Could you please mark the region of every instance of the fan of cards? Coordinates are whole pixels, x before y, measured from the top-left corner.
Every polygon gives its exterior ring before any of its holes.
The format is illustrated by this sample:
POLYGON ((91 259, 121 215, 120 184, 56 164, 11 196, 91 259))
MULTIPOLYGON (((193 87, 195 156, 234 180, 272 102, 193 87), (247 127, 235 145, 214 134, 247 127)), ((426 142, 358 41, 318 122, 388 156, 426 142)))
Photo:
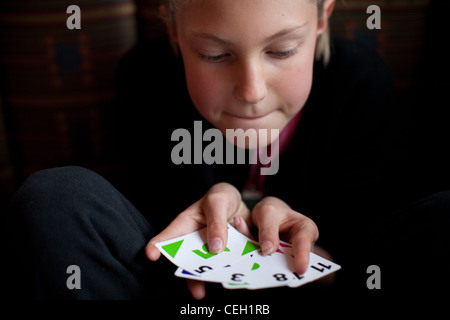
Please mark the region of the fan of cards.
POLYGON ((228 241, 225 250, 219 254, 209 253, 206 241, 206 227, 194 232, 177 238, 161 242, 156 244, 161 253, 178 267, 174 275, 179 277, 209 282, 218 282, 228 289, 246 288, 251 289, 260 289, 283 286, 298 287, 323 277, 340 269, 340 266, 311 252, 309 266, 303 275, 297 274, 294 270, 293 253, 292 246, 286 242, 280 241, 280 245, 277 251, 270 255, 262 255, 259 244, 239 232, 232 226, 228 224, 228 241))

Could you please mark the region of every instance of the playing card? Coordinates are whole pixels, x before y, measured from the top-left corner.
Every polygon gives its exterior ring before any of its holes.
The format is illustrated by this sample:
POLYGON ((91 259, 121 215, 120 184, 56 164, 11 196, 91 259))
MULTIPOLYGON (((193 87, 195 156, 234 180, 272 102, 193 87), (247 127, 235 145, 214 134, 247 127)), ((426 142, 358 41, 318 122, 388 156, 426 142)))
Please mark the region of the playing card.
POLYGON ((237 288, 260 289, 287 285, 292 279, 292 271, 294 267, 292 256, 286 254, 279 250, 270 255, 262 255, 260 250, 253 253, 245 259, 241 259, 235 264, 233 264, 227 272, 229 276, 227 281, 223 283, 223 287, 231 289, 237 288))
POLYGON ((311 252, 310 253, 310 259, 307 271, 303 275, 299 275, 294 272, 293 274, 294 276, 292 281, 287 285, 290 287, 298 287, 310 282, 314 281, 336 271, 340 270, 341 266, 335 263, 317 255, 311 252))
POLYGON ((232 289, 243 288, 256 289, 286 285, 291 278, 291 270, 293 267, 292 255, 285 255, 281 248, 291 247, 288 243, 280 242, 280 249, 273 254, 268 256, 263 256, 258 244, 247 241, 240 258, 233 261, 221 268, 217 268, 213 271, 206 273, 198 274, 192 273, 182 268, 178 268, 175 273, 176 276, 191 279, 214 282, 223 282, 225 287, 232 289))
POLYGON ((269 256, 263 256, 260 250, 256 250, 246 254, 239 259, 226 266, 204 274, 195 274, 180 268, 176 270, 175 275, 183 278, 213 282, 223 282, 223 286, 230 289, 246 288, 251 289, 259 289, 286 285, 292 278, 293 261, 291 255, 286 255, 280 250, 269 256))
MULTIPOLYGON (((206 280, 202 279, 200 275, 191 273, 192 272, 187 271, 181 267, 178 267, 175 273, 176 276, 188 279, 199 280, 205 281, 206 280)), ((220 282, 219 280, 218 282, 220 282)))
POLYGON ((192 273, 180 267, 175 271, 175 275, 183 278, 196 280, 210 282, 219 282, 227 281, 229 277, 229 274, 226 269, 231 267, 231 265, 227 265, 221 268, 217 268, 206 273, 192 273))
MULTIPOLYGON (((318 255, 310 251, 310 258, 307 271, 302 275, 300 275, 294 271, 292 273, 292 278, 293 280, 289 282, 288 286, 293 287, 298 287, 310 282, 317 280, 329 274, 339 270, 341 266, 318 255)), ((280 244, 280 248, 284 253, 293 257, 293 251, 292 246, 288 243, 281 241, 280 244)))
POLYGON ((308 270, 302 275, 298 275, 294 270, 294 263, 293 248, 289 243, 281 241, 278 250, 270 255, 263 255, 258 243, 241 234, 229 224, 228 229, 228 241, 225 251, 219 254, 213 254, 209 253, 206 242, 206 228, 181 237, 155 244, 166 257, 179 267, 175 272, 175 276, 210 282, 221 282, 226 289, 235 289, 244 288, 253 290, 281 286, 298 287, 327 275, 340 269, 340 266, 311 252, 308 270))
MULTIPOLYGON (((207 275, 217 270, 221 270, 232 262, 237 260, 248 253, 260 248, 255 242, 241 234, 232 226, 228 224, 228 241, 225 250, 219 254, 213 254, 208 251, 206 240, 206 228, 194 232, 177 238, 161 242, 156 244, 161 253, 165 256, 172 262, 186 271, 194 275, 198 275, 202 276, 202 280, 208 280, 207 275)), ((221 273, 216 274, 221 276, 221 273)))

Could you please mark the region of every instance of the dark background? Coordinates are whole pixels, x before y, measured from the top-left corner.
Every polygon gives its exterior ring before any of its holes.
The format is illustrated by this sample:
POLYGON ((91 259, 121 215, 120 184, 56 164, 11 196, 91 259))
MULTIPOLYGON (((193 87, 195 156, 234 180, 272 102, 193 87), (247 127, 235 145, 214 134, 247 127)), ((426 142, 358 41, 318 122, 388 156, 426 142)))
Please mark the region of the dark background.
MULTIPOLYGON (((118 169, 115 145, 113 108, 114 102, 114 72, 119 59, 137 42, 164 35, 164 27, 157 15, 158 0, 90 0, 72 1, 50 0, 3 0, 0 6, 0 213, 4 212, 8 201, 27 176, 40 169, 66 165, 78 165, 90 168, 114 182, 118 169), (81 30, 68 30, 66 8, 74 3, 81 8, 81 30)), ((408 137, 411 158, 417 165, 418 170, 410 172, 432 191, 446 188, 450 179, 448 141, 450 137, 448 93, 450 89, 446 18, 450 8, 449 1, 409 0, 386 0, 382 1, 338 0, 331 21, 332 34, 362 42, 374 48, 384 59, 392 73, 396 96, 396 105, 407 120, 407 127, 399 127, 408 137), (376 3, 381 9, 381 30, 367 30, 367 7, 376 3)), ((158 119, 149 119, 150 126, 158 119)))

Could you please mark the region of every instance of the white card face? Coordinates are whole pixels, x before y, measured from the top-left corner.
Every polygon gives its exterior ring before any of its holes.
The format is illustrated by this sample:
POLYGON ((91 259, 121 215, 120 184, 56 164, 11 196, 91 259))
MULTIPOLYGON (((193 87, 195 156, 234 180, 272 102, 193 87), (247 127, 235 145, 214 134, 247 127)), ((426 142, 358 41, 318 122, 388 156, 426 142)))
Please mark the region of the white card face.
POLYGON ((206 273, 200 274, 195 274, 180 268, 176 269, 175 275, 184 278, 212 282, 222 282, 224 287, 231 289, 238 289, 242 288, 253 289, 260 289, 287 285, 292 279, 292 274, 293 262, 290 256, 283 256, 283 254, 275 253, 270 256, 262 256, 260 252, 250 254, 247 258, 242 258, 236 261, 231 265, 206 273))
POLYGON ((212 254, 208 252, 206 241, 206 227, 200 230, 177 238, 157 243, 156 245, 163 255, 167 257, 172 263, 195 275, 200 275, 205 278, 207 274, 223 268, 252 251, 256 251, 259 247, 256 243, 243 235, 230 225, 228 225, 228 241, 226 245, 226 249, 220 254, 212 254))
POLYGON ((224 287, 231 289, 247 288, 250 289, 258 289, 281 286, 287 285, 292 278, 293 261, 291 255, 287 255, 280 249, 287 249, 292 247, 286 243, 281 243, 278 251, 269 256, 262 255, 261 250, 247 250, 248 252, 239 259, 223 268, 219 268, 213 271, 199 275, 193 274, 179 267, 175 273, 176 276, 197 280, 216 282, 223 282, 224 287))
POLYGON ((223 283, 223 286, 230 289, 235 288, 260 289, 288 285, 292 279, 292 271, 294 267, 292 257, 283 253, 283 252, 279 250, 271 255, 262 255, 260 251, 252 254, 247 259, 239 261, 239 263, 232 265, 228 272, 231 275, 227 281, 223 283))
POLYGON ((341 268, 340 266, 333 262, 319 256, 311 252, 310 257, 309 265, 307 271, 302 275, 298 275, 294 273, 294 278, 289 284, 290 287, 298 287, 310 282, 314 281, 336 271, 340 270, 341 268))
POLYGON ((175 272, 175 276, 196 280, 212 282, 221 282, 225 288, 230 289, 244 288, 249 289, 259 289, 283 286, 298 287, 327 275, 340 269, 340 266, 311 252, 308 270, 302 276, 294 272, 293 247, 288 243, 281 241, 278 250, 274 253, 268 256, 262 254, 258 243, 248 238, 229 225, 228 230, 228 242, 225 251, 219 254, 212 254, 208 252, 206 242, 206 228, 200 230, 187 235, 156 244, 160 251, 171 261, 179 267, 175 272))
POLYGON ((174 274, 179 277, 186 278, 186 279, 190 279, 202 281, 202 280, 204 281, 200 275, 197 275, 192 273, 188 271, 187 271, 181 267, 178 267, 174 274))
MULTIPOLYGON (((294 288, 316 280, 336 271, 338 271, 341 267, 337 264, 317 255, 316 253, 310 252, 309 262, 307 271, 302 275, 297 274, 296 272, 292 271, 292 281, 287 285, 294 288)), ((293 251, 292 246, 288 243, 280 241, 280 249, 285 253, 291 255, 293 258, 293 251)))
POLYGON ((175 275, 179 277, 201 281, 213 282, 217 282, 219 283, 228 280, 230 276, 228 271, 227 273, 227 270, 232 267, 230 266, 232 265, 227 265, 227 266, 199 274, 197 273, 192 273, 184 269, 179 267, 175 272, 175 275))

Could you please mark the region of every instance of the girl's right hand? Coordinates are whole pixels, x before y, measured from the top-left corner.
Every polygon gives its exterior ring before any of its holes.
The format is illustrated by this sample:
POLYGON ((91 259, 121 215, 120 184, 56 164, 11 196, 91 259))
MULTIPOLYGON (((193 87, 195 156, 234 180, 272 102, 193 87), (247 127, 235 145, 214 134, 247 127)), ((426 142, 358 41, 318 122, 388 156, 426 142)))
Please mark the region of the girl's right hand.
MULTIPOLYGON (((250 212, 241 198, 239 191, 233 185, 226 183, 220 183, 215 185, 199 200, 182 212, 160 233, 150 240, 145 249, 146 255, 152 262, 158 260, 161 254, 159 250, 155 245, 156 243, 178 237, 200 229, 207 226, 207 240, 210 253, 219 253, 223 251, 226 245, 228 236, 227 227, 228 222, 235 226, 237 230, 244 234, 249 235, 247 225, 250 224, 250 212)), ((188 280, 188 286, 190 291, 194 298, 199 299, 203 298, 205 294, 204 283, 199 281, 188 280)))

